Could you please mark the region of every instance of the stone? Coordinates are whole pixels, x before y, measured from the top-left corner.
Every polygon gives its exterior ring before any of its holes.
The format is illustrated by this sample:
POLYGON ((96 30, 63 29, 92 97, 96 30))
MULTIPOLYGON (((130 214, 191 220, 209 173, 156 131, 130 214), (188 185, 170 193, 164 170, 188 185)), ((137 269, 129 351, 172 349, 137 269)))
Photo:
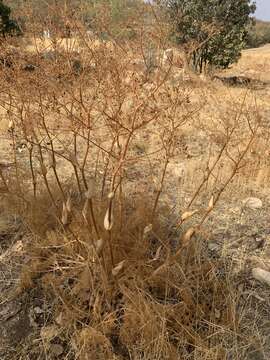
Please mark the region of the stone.
POLYGON ((65 318, 62 312, 60 312, 55 319, 55 322, 60 326, 64 326, 65 320, 65 318))
POLYGON ((35 306, 37 307, 34 307, 34 312, 37 314, 42 314, 43 312, 43 308, 42 310, 39 306, 35 306))
POLYGON ((221 250, 220 249, 220 248, 219 244, 213 242, 209 242, 208 244, 208 248, 209 250, 214 252, 215 251, 221 250))
POLYGON ((23 70, 26 71, 27 71, 31 72, 36 70, 37 68, 38 67, 32 64, 27 64, 23 66, 23 70))
POLYGON ((249 350, 248 348, 248 353, 246 355, 245 359, 248 360, 264 360, 266 359, 262 351, 254 348, 252 346, 249 350))
POLYGON ((252 274, 254 278, 262 283, 266 284, 266 285, 270 286, 270 272, 262 269, 260 268, 253 268, 252 270, 252 274))
POLYGON ((244 206, 253 210, 259 209, 262 208, 263 204, 261 200, 258 198, 254 197, 250 197, 243 200, 243 202, 244 206))
POLYGON ((51 344, 50 348, 50 352, 55 356, 58 357, 63 354, 64 350, 63 346, 59 344, 51 344))

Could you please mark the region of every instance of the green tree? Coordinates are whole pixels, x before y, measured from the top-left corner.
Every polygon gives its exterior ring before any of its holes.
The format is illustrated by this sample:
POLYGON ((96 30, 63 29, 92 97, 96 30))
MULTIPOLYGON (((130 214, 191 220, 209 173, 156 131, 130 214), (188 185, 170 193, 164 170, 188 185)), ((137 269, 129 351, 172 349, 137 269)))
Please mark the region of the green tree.
POLYGON ((19 35, 21 32, 18 25, 15 20, 10 19, 10 15, 11 11, 9 7, 8 6, 4 4, 2 0, 0 0, 0 33, 2 36, 11 35, 19 35))
POLYGON ((166 10, 173 25, 173 35, 178 44, 190 49, 188 59, 189 63, 193 65, 194 70, 202 72, 204 66, 209 65, 222 68, 226 68, 231 64, 239 59, 242 50, 245 46, 248 34, 248 29, 252 20, 250 16, 256 9, 255 3, 247 0, 161 0, 161 4, 166 10))

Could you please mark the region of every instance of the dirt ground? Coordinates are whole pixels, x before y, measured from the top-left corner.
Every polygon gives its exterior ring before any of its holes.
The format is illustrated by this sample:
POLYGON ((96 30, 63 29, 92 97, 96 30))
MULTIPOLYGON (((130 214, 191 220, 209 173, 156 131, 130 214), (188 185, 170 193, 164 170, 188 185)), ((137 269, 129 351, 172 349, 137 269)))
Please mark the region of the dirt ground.
MULTIPOLYGON (((258 171, 257 162, 246 174, 241 176, 230 186, 207 223, 206 231, 207 245, 209 257, 219 258, 229 263, 237 281, 237 286, 239 293, 239 312, 244 313, 242 338, 253 335, 248 348, 242 350, 237 360, 268 360, 270 356, 270 288, 252 278, 251 270, 256 266, 270 271, 270 166, 264 158, 258 171), (254 209, 244 205, 244 200, 250 196, 262 200, 262 207, 254 209)), ((52 342, 49 348, 45 346, 43 354, 40 353, 40 344, 45 340, 42 331, 51 321, 53 300, 40 290, 38 282, 34 288, 22 294, 16 293, 21 268, 29 261, 27 246, 32 240, 21 225, 21 220, 12 214, 0 205, 0 360, 23 359, 67 359, 65 351, 66 344, 57 340, 52 342)), ((179 144, 179 155, 170 163, 168 179, 162 197, 162 201, 174 208, 175 215, 191 197, 196 183, 198 164, 206 162, 205 155, 210 145, 206 134, 187 127, 179 144)), ((257 49, 245 50, 239 63, 221 74, 224 76, 243 76, 265 82, 264 86, 249 93, 251 103, 255 97, 257 107, 265 127, 268 128, 270 123, 270 45, 257 49)), ((202 92, 209 100, 199 115, 200 123, 208 123, 210 127, 215 126, 215 118, 244 94, 246 89, 242 87, 233 87, 214 82, 193 90, 190 97, 199 103, 202 92)), ((9 156, 11 149, 10 138, 7 132, 7 120, 1 118, 0 147, 0 166, 8 166, 9 156)), ((145 151, 145 146, 150 153, 154 148, 147 137, 135 151, 145 151)), ((144 176, 147 184, 146 168, 134 168, 130 178, 144 176)), ((263 139, 261 144, 256 145, 263 151, 269 149, 269 145, 263 139)), ((208 200, 211 193, 206 192, 198 205, 208 200)), ((24 152, 17 154, 23 159, 24 152)))

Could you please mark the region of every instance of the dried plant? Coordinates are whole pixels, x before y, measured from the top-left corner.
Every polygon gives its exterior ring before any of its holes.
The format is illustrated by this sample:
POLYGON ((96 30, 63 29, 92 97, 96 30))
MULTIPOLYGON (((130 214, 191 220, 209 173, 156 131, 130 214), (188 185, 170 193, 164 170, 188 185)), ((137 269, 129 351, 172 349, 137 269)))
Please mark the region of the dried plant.
MULTIPOLYGON (((1 188, 9 205, 16 202, 16 209, 38 241, 29 245, 30 264, 22 270, 20 291, 33 286, 36 278, 40 278, 41 287, 55 298, 54 318, 59 320, 67 340, 74 338, 70 346, 80 359, 86 359, 88 353, 97 358, 112 358, 113 354, 134 359, 169 359, 185 358, 201 351, 203 359, 226 359, 226 349, 222 337, 236 331, 239 323, 234 305, 237 300, 229 276, 222 278, 218 276, 219 263, 208 259, 203 247, 203 230, 221 197, 233 181, 245 168, 249 153, 261 130, 258 112, 251 119, 245 111, 247 93, 233 117, 220 118, 215 130, 220 132, 220 141, 214 153, 209 152, 209 160, 195 191, 186 204, 181 205, 181 213, 175 211, 173 204, 164 209, 163 196, 171 176, 170 166, 179 152, 179 143, 187 126, 201 126, 196 120, 207 99, 190 100, 196 81, 191 86, 181 82, 175 83, 175 66, 162 66, 163 50, 170 45, 167 30, 151 6, 152 22, 147 28, 143 21, 130 22, 134 33, 133 39, 119 41, 119 36, 110 33, 110 9, 105 6, 97 8, 97 35, 89 34, 84 24, 66 8, 58 13, 61 22, 68 23, 74 34, 71 39, 61 39, 58 29, 53 27, 53 36, 47 45, 38 36, 40 25, 36 20, 28 30, 34 44, 30 52, 25 51, 17 60, 14 56, 12 68, 2 69, 0 105, 6 112, 9 122, 9 134, 12 145, 11 159, 15 170, 8 172, 0 168, 1 188), (25 151, 19 157, 17 148, 21 143, 26 145, 25 151), (207 207, 199 201, 205 194, 209 197, 207 207), (33 71, 26 70, 25 61, 35 67, 33 71), (105 33, 109 40, 103 41, 99 36, 105 33), (221 174, 220 165, 227 169, 221 174), (141 141, 147 147, 141 150, 141 141)), ((186 186, 192 186, 189 178, 186 186)), ((143 4, 138 15, 143 13, 143 4)))

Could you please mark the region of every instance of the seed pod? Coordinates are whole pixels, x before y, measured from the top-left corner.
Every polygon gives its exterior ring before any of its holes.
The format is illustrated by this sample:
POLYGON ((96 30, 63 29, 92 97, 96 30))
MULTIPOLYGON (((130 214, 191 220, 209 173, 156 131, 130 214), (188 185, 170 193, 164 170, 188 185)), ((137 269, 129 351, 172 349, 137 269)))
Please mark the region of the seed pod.
POLYGON ((211 198, 209 202, 207 210, 208 212, 212 210, 214 207, 214 196, 211 196, 211 198))
POLYGON ((69 193, 66 203, 66 207, 68 212, 70 213, 72 211, 72 207, 71 194, 69 193))
POLYGON ((9 131, 14 131, 15 125, 13 120, 10 120, 8 126, 9 131))
POLYGON ((146 239, 148 235, 152 230, 153 227, 152 224, 148 224, 147 227, 146 225, 143 231, 143 239, 146 239))
POLYGON ((113 219, 111 206, 109 206, 106 212, 104 220, 104 226, 105 230, 110 231, 112 229, 113 225, 113 219))
POLYGON ((82 212, 83 217, 86 222, 88 221, 89 207, 89 199, 86 199, 82 212))
POLYGON ((118 275, 123 268, 126 260, 124 260, 122 261, 115 266, 112 270, 112 274, 115 278, 118 275))
POLYGON ((31 142, 27 141, 26 146, 29 151, 32 151, 33 149, 33 144, 31 142))
POLYGON ((63 202, 62 216, 61 221, 64 226, 66 226, 68 223, 68 212, 65 202, 63 202))
POLYGON ((183 213, 181 217, 181 220, 184 221, 191 217, 195 214, 198 213, 198 210, 193 210, 195 211, 188 211, 183 213))
POLYGON ((49 155, 49 157, 48 164, 49 168, 55 168, 56 166, 56 162, 55 158, 51 152, 49 155))
POLYGON ((152 231, 153 227, 153 225, 152 224, 148 224, 144 229, 144 234, 147 234, 152 231))
POLYGON ((45 165, 43 164, 45 163, 41 163, 40 167, 41 169, 40 168, 41 173, 45 178, 47 174, 47 169, 45 165))
POLYGON ((161 249, 162 251, 162 246, 160 246, 157 250, 155 255, 153 259, 153 261, 157 261, 160 257, 161 249))
POLYGON ((108 195, 108 199, 113 199, 114 197, 114 192, 110 192, 108 195))
POLYGON ((195 233, 195 228, 192 227, 188 229, 182 237, 181 242, 182 246, 185 247, 187 246, 195 233))
POLYGON ((103 239, 102 238, 98 240, 97 239, 96 246, 96 250, 98 254, 99 255, 102 251, 105 243, 103 239))

